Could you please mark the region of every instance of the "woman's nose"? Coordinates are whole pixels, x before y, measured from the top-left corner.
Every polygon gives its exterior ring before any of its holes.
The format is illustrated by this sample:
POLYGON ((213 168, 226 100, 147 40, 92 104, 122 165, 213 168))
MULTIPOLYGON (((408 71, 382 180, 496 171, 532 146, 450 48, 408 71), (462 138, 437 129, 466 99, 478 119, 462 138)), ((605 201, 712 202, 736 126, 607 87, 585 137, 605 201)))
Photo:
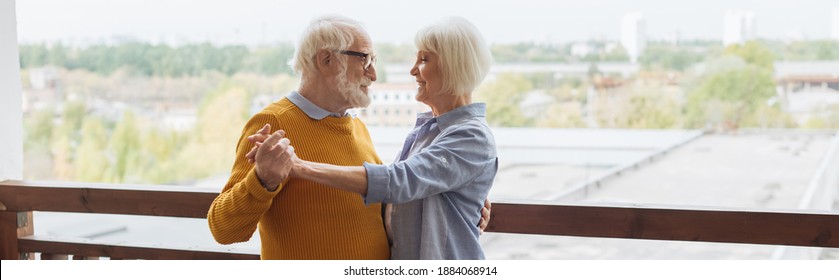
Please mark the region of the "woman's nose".
POLYGON ((416 64, 411 68, 410 73, 413 76, 417 76, 418 74, 418 68, 416 64))

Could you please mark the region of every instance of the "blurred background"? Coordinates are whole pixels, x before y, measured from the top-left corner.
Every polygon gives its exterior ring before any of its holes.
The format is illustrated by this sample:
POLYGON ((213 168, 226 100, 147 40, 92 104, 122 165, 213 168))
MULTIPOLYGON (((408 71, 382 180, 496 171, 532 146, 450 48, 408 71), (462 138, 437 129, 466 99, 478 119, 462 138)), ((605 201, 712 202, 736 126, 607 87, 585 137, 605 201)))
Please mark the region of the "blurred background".
MULTIPOLYGON (((372 106, 354 111, 369 127, 378 152, 386 163, 395 157, 417 114, 429 109, 414 100, 416 85, 408 72, 415 58, 414 33, 421 27, 445 16, 458 15, 473 21, 491 45, 494 62, 489 76, 475 93, 476 100, 488 103, 487 117, 498 141, 500 168, 490 200, 536 200, 581 204, 681 205, 757 209, 839 209, 839 150, 839 5, 833 1, 696 1, 684 4, 671 1, 447 1, 429 0, 410 4, 393 1, 177 1, 17 0, 18 37, 24 101, 24 180, 180 185, 220 190, 227 181, 241 129, 250 116, 297 88, 297 79, 288 65, 298 36, 314 16, 336 12, 365 22, 376 47, 378 80, 371 88, 372 106)), ((819 249, 803 257, 793 249, 775 246, 561 237, 485 233, 482 240, 488 259, 706 259, 839 258, 839 251, 819 249)), ((216 246, 203 220, 38 212, 36 233, 106 240, 144 240, 216 246), (185 233, 169 234, 176 227, 185 233)), ((258 250, 257 237, 238 246, 258 250)))

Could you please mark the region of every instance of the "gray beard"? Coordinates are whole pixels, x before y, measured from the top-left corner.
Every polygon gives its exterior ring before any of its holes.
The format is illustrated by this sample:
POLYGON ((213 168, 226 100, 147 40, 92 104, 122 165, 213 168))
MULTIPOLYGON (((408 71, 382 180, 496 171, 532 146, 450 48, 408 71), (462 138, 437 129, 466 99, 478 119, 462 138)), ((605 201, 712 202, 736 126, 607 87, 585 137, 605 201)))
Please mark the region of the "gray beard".
POLYGON ((337 78, 338 90, 341 95, 348 103, 352 108, 363 108, 369 106, 371 102, 370 98, 360 89, 361 84, 365 81, 361 81, 354 83, 347 80, 346 70, 336 77, 337 78))

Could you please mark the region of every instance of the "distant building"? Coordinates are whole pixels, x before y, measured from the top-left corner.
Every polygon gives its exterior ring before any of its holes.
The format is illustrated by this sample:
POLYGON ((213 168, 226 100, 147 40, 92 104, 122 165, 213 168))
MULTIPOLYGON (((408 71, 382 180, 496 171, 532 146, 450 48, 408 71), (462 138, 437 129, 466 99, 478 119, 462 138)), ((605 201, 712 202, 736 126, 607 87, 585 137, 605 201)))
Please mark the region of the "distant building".
POLYGON ((811 117, 818 114, 831 104, 839 104, 839 61, 805 61, 803 62, 776 62, 774 66, 778 97, 781 106, 786 112, 791 113, 796 120, 801 124, 805 123, 811 117))
POLYGON ((418 86, 414 83, 378 83, 370 88, 369 95, 371 99, 371 104, 367 108, 355 109, 357 116, 361 118, 367 126, 410 127, 415 124, 417 114, 431 110, 428 106, 415 100, 418 86))
POLYGON ((774 75, 778 86, 783 89, 781 93, 792 94, 802 92, 824 91, 839 94, 839 61, 802 61, 800 62, 775 62, 774 67, 775 71, 774 75))
POLYGON ((58 70, 55 67, 48 66, 44 67, 29 69, 29 86, 24 86, 24 91, 26 99, 26 105, 24 112, 31 110, 41 110, 52 106, 56 106, 65 100, 65 98, 61 89, 58 70))
POLYGON ((646 46, 645 20, 643 15, 640 13, 634 12, 632 13, 628 13, 623 16, 621 24, 621 44, 625 49, 630 58, 631 62, 635 63, 640 55, 642 54, 646 46))
POLYGON ((747 11, 726 11, 724 22, 724 33, 723 42, 724 46, 735 44, 742 44, 755 38, 755 17, 753 12, 747 11))
POLYGON ((29 69, 29 82, 32 88, 38 90, 50 88, 55 88, 58 81, 58 71, 55 67, 47 66, 45 67, 35 68, 29 69))
POLYGON ((536 90, 526 93, 524 99, 519 103, 519 107, 520 111, 525 117, 532 118, 539 117, 546 113, 551 104, 555 103, 555 100, 543 90, 536 90))

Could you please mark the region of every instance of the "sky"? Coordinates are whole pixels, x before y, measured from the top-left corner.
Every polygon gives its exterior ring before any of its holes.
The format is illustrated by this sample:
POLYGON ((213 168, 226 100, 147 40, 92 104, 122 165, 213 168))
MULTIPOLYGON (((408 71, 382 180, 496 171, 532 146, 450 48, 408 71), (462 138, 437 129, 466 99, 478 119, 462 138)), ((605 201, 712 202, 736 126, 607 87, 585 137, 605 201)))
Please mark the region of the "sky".
POLYGON ((655 40, 678 38, 686 40, 695 39, 722 40, 724 15, 727 10, 752 11, 755 15, 757 38, 776 39, 802 38, 811 39, 828 39, 831 33, 832 11, 839 8, 839 0, 706 0, 684 1, 640 0, 628 1, 619 0, 553 1, 519 0, 512 1, 442 0, 407 1, 345 0, 237 0, 233 1, 201 0, 16 0, 19 43, 62 41, 80 43, 92 43, 115 38, 127 38, 176 44, 208 41, 218 44, 268 44, 283 41, 294 41, 309 21, 317 15, 338 13, 363 21, 375 42, 411 43, 416 30, 445 16, 461 16, 471 21, 479 28, 490 43, 537 42, 564 43, 589 40, 620 40, 620 19, 627 12, 641 12, 645 19, 648 38, 655 40))

